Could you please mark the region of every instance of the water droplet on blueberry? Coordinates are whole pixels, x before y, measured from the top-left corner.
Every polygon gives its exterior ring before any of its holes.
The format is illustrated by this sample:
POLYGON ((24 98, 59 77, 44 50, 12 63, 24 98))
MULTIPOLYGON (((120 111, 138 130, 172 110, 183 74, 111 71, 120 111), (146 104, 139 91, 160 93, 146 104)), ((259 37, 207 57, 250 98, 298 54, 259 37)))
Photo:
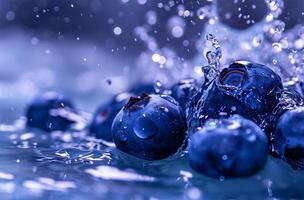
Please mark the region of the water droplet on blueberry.
POLYGON ((134 124, 133 129, 136 136, 142 139, 148 139, 152 137, 157 133, 159 132, 159 130, 158 128, 152 120, 146 117, 141 117, 137 118, 134 124))
POLYGON ((119 131, 117 135, 117 137, 121 143, 126 143, 128 138, 127 139, 127 134, 123 131, 119 131))

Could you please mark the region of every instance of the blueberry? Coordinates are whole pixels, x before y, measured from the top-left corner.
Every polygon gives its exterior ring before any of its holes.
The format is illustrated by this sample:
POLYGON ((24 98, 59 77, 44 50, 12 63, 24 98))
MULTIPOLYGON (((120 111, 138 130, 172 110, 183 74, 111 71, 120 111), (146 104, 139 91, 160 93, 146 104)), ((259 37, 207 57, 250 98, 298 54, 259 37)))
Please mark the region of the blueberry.
POLYGON ((198 90, 197 83, 198 82, 194 79, 188 78, 190 79, 184 79, 179 81, 177 84, 173 85, 172 90, 171 88, 172 93, 171 96, 177 101, 178 101, 182 108, 185 110, 185 107, 186 109, 188 103, 198 90))
POLYGON ((117 114, 126 103, 132 94, 130 93, 122 93, 118 95, 117 95, 108 101, 100 105, 94 115, 91 123, 89 129, 90 133, 96 137, 96 138, 105 140, 111 142, 112 142, 111 126, 114 119, 117 114))
POLYGON ((153 93, 154 91, 154 85, 149 83, 135 83, 131 88, 129 92, 124 92, 120 94, 116 95, 108 101, 105 102, 100 105, 94 115, 91 123, 89 127, 89 130, 90 134, 95 136, 96 138, 105 140, 109 142, 113 142, 111 131, 112 122, 117 114, 128 101, 131 96, 137 96, 143 93, 143 92, 148 93, 153 93))
POLYGON ((68 129, 71 124, 76 123, 71 116, 77 113, 72 102, 68 99, 64 98, 63 96, 53 92, 48 92, 40 96, 39 96, 31 102, 26 111, 27 125, 28 127, 32 127, 41 129, 45 131, 49 131, 64 130, 68 129))
POLYGON ((288 163, 295 169, 299 169, 304 170, 304 123, 303 125, 304 117, 304 107, 299 107, 295 109, 288 111, 282 115, 278 122, 276 132, 273 136, 273 144, 276 151, 280 156, 284 160, 288 163))
POLYGON ((204 123, 206 119, 226 117, 234 114, 238 114, 244 117, 252 120, 264 128, 270 124, 265 121, 267 117, 274 109, 278 103, 278 97, 281 93, 283 89, 281 78, 269 68, 263 65, 244 61, 236 61, 226 68, 222 70, 218 76, 214 79, 206 89, 204 85, 191 102, 187 113, 188 123, 190 131, 197 127, 199 127, 204 123))
POLYGON ((150 95, 144 94, 139 97, 131 97, 128 102, 115 118, 112 125, 112 135, 117 148, 124 152, 139 158, 147 160, 154 160, 163 159, 175 153, 183 143, 185 139, 186 124, 183 111, 177 102, 172 97, 163 95, 150 95))
POLYGON ((263 168, 267 160, 268 148, 268 139, 262 130, 253 122, 236 115, 227 119, 217 120, 209 120, 204 127, 191 136, 189 147, 189 158, 190 166, 197 171, 208 176, 215 177, 246 177, 254 174, 263 168))
MULTIPOLYGON (((290 110, 292 110, 300 106, 303 106, 304 101, 300 93, 295 90, 290 88, 291 89, 284 89, 278 98, 279 101, 272 113, 271 113, 267 116, 265 121, 269 122, 269 126, 265 127, 265 132, 270 133, 270 140, 273 136, 271 135, 275 134, 275 130, 279 119, 284 113, 290 110)), ((279 156, 277 154, 271 146, 271 151, 272 155, 277 156, 279 156)))

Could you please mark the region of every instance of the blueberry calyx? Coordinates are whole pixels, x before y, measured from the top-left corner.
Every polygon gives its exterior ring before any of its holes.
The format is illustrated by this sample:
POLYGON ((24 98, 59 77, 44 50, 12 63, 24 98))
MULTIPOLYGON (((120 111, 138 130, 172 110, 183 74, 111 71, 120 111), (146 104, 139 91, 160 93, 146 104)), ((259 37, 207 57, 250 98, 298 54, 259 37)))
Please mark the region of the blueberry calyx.
POLYGON ((236 65, 234 65, 229 69, 227 68, 223 70, 220 74, 219 81, 221 85, 229 87, 241 87, 246 80, 248 75, 246 71, 245 66, 241 65, 242 64, 237 64, 238 68, 233 67, 236 65))
POLYGON ((150 97, 147 93, 143 93, 141 96, 137 97, 130 97, 129 101, 127 103, 124 107, 124 111, 125 110, 129 112, 131 112, 143 107, 149 102, 150 97))

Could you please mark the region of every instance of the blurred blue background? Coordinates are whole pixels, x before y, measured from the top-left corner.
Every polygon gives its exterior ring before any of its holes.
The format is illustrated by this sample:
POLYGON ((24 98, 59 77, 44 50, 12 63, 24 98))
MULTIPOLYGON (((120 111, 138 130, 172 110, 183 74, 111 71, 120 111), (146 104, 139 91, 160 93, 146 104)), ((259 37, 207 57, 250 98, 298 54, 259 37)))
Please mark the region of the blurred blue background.
MULTIPOLYGON (((92 113, 100 103, 118 92, 126 90, 138 82, 155 80, 155 78, 165 79, 169 82, 189 75, 188 70, 200 71, 204 55, 200 41, 207 24, 213 23, 209 19, 217 19, 231 29, 234 36, 233 41, 238 42, 243 34, 266 17, 267 11, 265 0, 47 0, 0 0, 0 128, 6 130, 5 124, 11 124, 22 115, 27 104, 36 94, 49 90, 56 90, 73 99, 80 110, 92 113), (158 55, 165 55, 167 66, 163 69, 162 58, 158 55), (212 8, 211 4, 215 4, 216 14, 212 8), (247 15, 252 20, 249 24, 247 15)), ((45 192, 47 199, 63 198, 86 199, 88 194, 97 199, 108 192, 117 199, 132 197, 132 199, 152 199, 154 195, 168 199, 204 197, 204 195, 218 199, 237 196, 241 199, 274 199, 275 195, 287 198, 296 196, 301 198, 303 173, 291 171, 285 163, 270 158, 266 169, 257 175, 248 179, 225 181, 214 180, 198 175, 190 169, 185 158, 162 161, 150 164, 141 163, 136 160, 121 158, 119 153, 112 149, 96 147, 94 143, 86 140, 79 144, 79 137, 71 133, 48 135, 33 133, 1 132, 0 191, 5 193, 2 199, 31 199, 40 197, 36 190, 45 192), (127 172, 117 170, 128 168, 134 180, 123 179, 127 172), (157 177, 157 182, 141 181, 150 178, 157 177), (110 163, 118 168, 104 167, 110 163), (64 153, 70 154, 71 158, 64 158, 64 153), (83 150, 89 146, 94 152, 83 150), (34 187, 34 194, 27 192, 34 187), (142 194, 143 198, 136 197, 137 193, 142 194), (34 145, 39 141, 39 149, 34 145), (72 193, 64 193, 71 188, 72 193), (129 187, 129 183, 137 187, 129 187), (62 188, 54 187, 59 184, 62 188), (196 188, 203 188, 202 192, 196 188), (92 159, 96 164, 91 164, 92 159), (104 177, 108 173, 110 177, 104 177)), ((287 31, 304 22, 304 0, 285 0, 284 10, 279 19, 286 23, 284 27, 287 31)), ((223 52, 232 57, 233 53, 223 47, 223 52)), ((234 48, 239 46, 229 43, 234 48)))
MULTIPOLYGON (((51 89, 62 91, 66 94, 74 96, 83 110, 92 111, 96 106, 98 101, 108 95, 125 89, 140 78, 136 71, 136 64, 140 55, 150 49, 149 45, 157 45, 157 48, 166 48, 173 52, 178 60, 191 60, 197 55, 198 49, 196 43, 199 39, 207 19, 198 16, 204 6, 212 4, 213 0, 152 0, 30 0, 1 0, 0 5, 0 78, 0 102, 2 106, 0 111, 12 114, 4 116, 0 116, 0 120, 8 122, 20 114, 25 102, 38 92, 51 89), (153 43, 142 38, 149 36, 153 43), (143 29, 147 35, 140 35, 143 29), (111 86, 107 83, 111 80, 111 86)), ((263 19, 267 12, 267 8, 264 0, 217 0, 218 16, 220 21, 235 29, 245 29, 253 25, 246 23, 246 19, 239 17, 239 13, 247 14, 257 22, 263 19)), ((291 28, 296 24, 303 21, 303 1, 293 0, 286 0, 284 12, 281 17, 287 24, 286 28, 291 28)), ((205 9, 204 13, 209 13, 205 9)))

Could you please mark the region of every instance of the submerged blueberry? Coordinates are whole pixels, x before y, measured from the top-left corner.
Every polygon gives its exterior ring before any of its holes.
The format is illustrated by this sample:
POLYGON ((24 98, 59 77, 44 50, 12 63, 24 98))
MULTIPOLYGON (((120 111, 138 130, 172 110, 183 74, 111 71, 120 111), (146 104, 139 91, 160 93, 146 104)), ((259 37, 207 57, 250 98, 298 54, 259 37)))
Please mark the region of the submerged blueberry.
POLYGON ((189 156, 190 166, 197 171, 208 176, 215 177, 244 177, 252 175, 264 167, 267 159, 268 149, 268 141, 266 136, 262 130, 253 122, 236 115, 227 119, 217 120, 208 120, 203 128, 194 133, 190 139, 189 150, 189 156))
POLYGON ((198 89, 197 83, 195 79, 190 79, 190 78, 188 79, 184 79, 179 81, 177 84, 173 85, 172 90, 171 88, 172 93, 171 96, 177 101, 178 101, 182 108, 184 109, 186 108, 188 103, 191 99, 196 93, 198 89))
POLYGON ((219 75, 215 79, 206 89, 202 88, 193 99, 188 110, 187 115, 190 130, 191 130, 204 124, 205 120, 211 118, 216 118, 226 117, 234 114, 238 114, 244 117, 252 120, 264 128, 270 124, 265 122, 265 117, 271 113, 278 103, 277 97, 281 92, 283 88, 281 80, 279 76, 269 68, 263 65, 244 61, 238 61, 233 63, 227 68, 223 69, 219 75))
POLYGON ((304 111, 304 107, 300 107, 293 110, 288 111, 282 115, 278 122, 276 132, 273 136, 273 142, 274 148, 281 158, 291 165, 295 169, 299 169, 303 170, 304 168, 304 111))
POLYGON ((45 131, 49 131, 64 130, 68 129, 71 124, 75 123, 73 117, 77 113, 71 101, 56 93, 52 92, 48 92, 40 96, 39 96, 31 102, 26 111, 27 125, 29 127, 33 127, 41 129, 45 131))
POLYGON ((157 95, 150 95, 144 94, 139 97, 131 97, 128 102, 115 118, 112 125, 112 131, 113 139, 116 145, 116 147, 122 151, 142 159, 151 160, 163 159, 175 153, 182 144, 185 138, 186 124, 183 111, 177 102, 171 96, 157 95))
POLYGON ((112 142, 111 126, 114 119, 117 114, 132 95, 131 93, 122 93, 118 95, 117 95, 108 101, 100 105, 94 115, 91 123, 89 129, 90 133, 96 137, 96 138, 105 140, 111 142, 112 142))

